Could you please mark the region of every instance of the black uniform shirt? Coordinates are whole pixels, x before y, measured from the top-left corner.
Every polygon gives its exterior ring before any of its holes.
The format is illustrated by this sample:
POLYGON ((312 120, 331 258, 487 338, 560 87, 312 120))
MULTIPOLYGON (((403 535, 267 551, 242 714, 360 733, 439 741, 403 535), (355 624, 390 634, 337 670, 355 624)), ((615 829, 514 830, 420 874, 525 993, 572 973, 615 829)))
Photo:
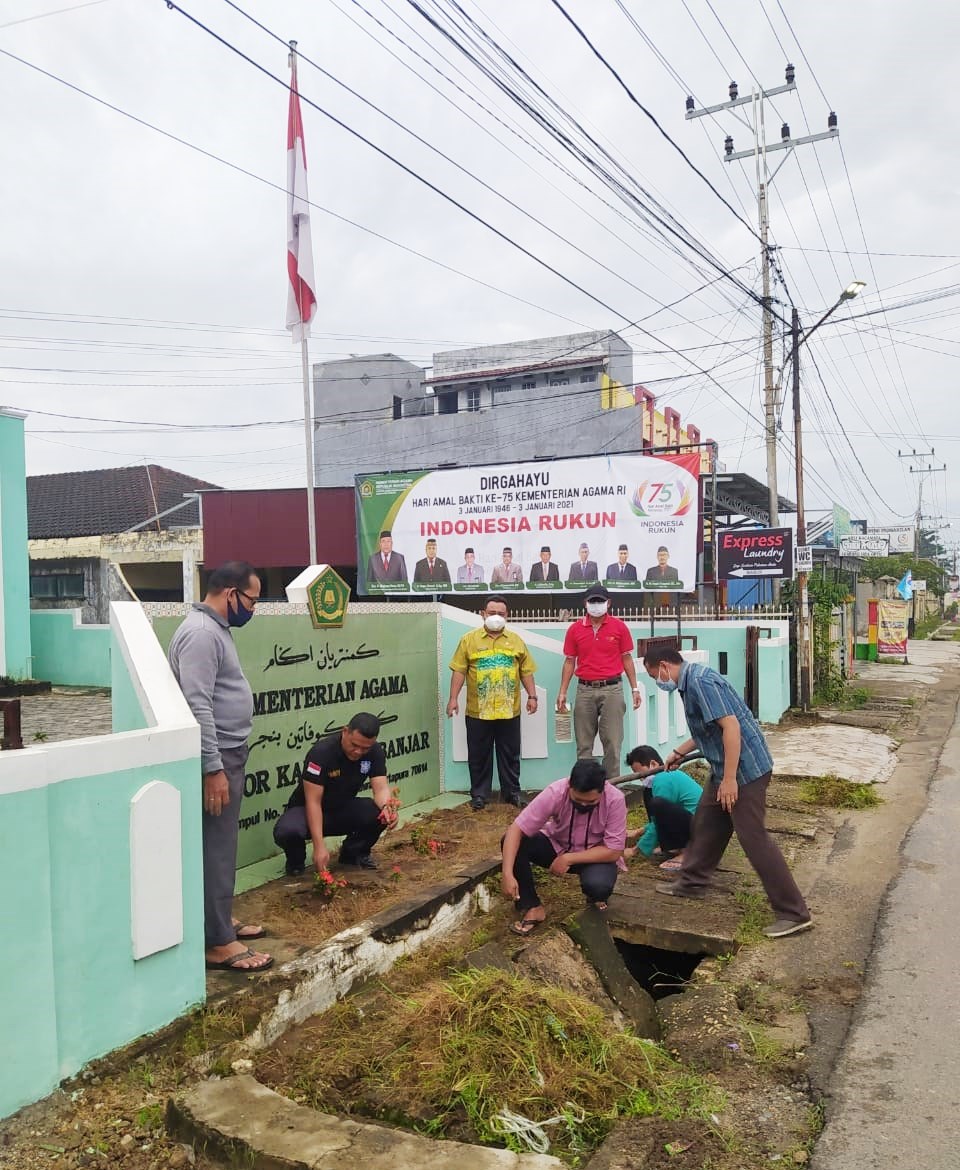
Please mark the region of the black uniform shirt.
POLYGON ((288 807, 302 807, 305 803, 303 782, 323 785, 322 810, 326 813, 339 809, 358 794, 362 788, 369 788, 371 777, 386 776, 385 752, 379 743, 374 744, 366 754, 356 760, 350 760, 342 750, 340 731, 318 741, 306 756, 302 778, 288 803, 288 807))

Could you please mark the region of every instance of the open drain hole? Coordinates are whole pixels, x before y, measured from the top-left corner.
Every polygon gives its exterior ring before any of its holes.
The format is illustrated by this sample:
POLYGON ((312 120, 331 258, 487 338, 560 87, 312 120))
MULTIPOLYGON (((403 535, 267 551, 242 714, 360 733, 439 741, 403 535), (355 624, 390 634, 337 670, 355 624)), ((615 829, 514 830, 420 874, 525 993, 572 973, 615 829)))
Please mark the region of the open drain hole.
POLYGON ((630 943, 615 937, 615 944, 630 974, 656 1001, 670 995, 682 993, 691 976, 701 961, 707 956, 703 953, 694 954, 658 948, 649 945, 630 943))

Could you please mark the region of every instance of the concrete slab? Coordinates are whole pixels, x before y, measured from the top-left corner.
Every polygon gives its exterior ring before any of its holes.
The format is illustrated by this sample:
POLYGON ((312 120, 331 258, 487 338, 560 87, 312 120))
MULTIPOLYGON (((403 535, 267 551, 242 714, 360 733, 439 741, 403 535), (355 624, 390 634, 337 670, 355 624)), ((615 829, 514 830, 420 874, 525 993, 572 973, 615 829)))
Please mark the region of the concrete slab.
POLYGON ((605 915, 591 907, 578 914, 565 928, 586 957, 592 970, 598 975, 608 995, 630 1021, 637 1035, 656 1040, 660 1039, 660 1024, 654 1000, 631 976, 615 944, 605 915))
POLYGON ((636 874, 632 871, 620 877, 605 916, 611 935, 627 942, 694 954, 728 954, 738 949, 735 937, 742 913, 723 874, 718 877, 716 887, 701 901, 657 894, 653 883, 667 878, 656 869, 636 874))
POLYGON ((904 687, 920 687, 936 685, 940 680, 944 668, 957 665, 960 660, 960 643, 934 642, 927 640, 913 640, 908 643, 908 664, 881 663, 857 661, 857 679, 866 684, 896 682, 904 687))
POLYGON ((399 1166, 424 1170, 520 1170, 563 1170, 563 1163, 550 1155, 524 1154, 448 1141, 437 1141, 401 1130, 320 1113, 293 1103, 246 1075, 204 1082, 194 1087, 182 1099, 168 1103, 167 1124, 172 1133, 233 1165, 243 1165, 253 1170, 341 1170, 348 1165, 378 1170, 396 1170, 399 1166))
POLYGON ((834 774, 856 783, 873 783, 885 781, 896 766, 897 741, 885 734, 872 730, 827 723, 811 726, 772 729, 766 735, 774 761, 774 775, 816 776, 834 774))

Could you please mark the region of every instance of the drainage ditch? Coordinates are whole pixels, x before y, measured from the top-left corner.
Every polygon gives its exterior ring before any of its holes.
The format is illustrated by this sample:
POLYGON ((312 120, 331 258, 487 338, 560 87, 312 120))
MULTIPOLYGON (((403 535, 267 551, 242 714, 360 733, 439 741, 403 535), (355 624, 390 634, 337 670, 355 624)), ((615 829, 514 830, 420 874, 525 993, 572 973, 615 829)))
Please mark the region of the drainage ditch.
POLYGON ((693 954, 675 951, 613 939, 631 977, 655 1000, 682 993, 700 962, 707 957, 704 953, 693 954))

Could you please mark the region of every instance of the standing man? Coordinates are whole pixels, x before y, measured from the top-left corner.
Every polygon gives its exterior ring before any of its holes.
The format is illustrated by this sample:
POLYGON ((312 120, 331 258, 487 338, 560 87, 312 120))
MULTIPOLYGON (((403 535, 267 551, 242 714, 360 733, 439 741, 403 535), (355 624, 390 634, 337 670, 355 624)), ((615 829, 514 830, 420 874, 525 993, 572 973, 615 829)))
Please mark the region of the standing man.
POLYGON ((763 933, 770 938, 780 938, 809 929, 812 925, 811 915, 781 852, 765 828, 766 795, 774 763, 759 725, 743 700, 726 679, 707 666, 685 662, 676 649, 648 650, 643 665, 660 690, 680 692, 691 738, 668 755, 666 768, 675 767, 696 746, 711 766, 711 779, 705 788, 694 817, 691 840, 684 853, 684 860, 675 882, 656 884, 659 893, 692 898, 704 897, 733 831, 762 883, 776 919, 763 933))
POLYGON ((628 561, 629 552, 627 544, 620 544, 618 550, 618 561, 607 566, 605 579, 610 581, 637 582, 637 568, 628 561))
POLYGON ((491 575, 491 584, 523 584, 522 566, 512 563, 512 549, 508 546, 503 549, 501 563, 495 566, 491 575))
POLYGON ((449 569, 445 560, 437 556, 437 541, 431 538, 426 541, 425 548, 425 557, 416 562, 413 583, 434 584, 441 586, 447 586, 451 584, 449 569))
POLYGON ((578 560, 571 565, 567 580, 589 582, 598 580, 598 570, 596 562, 589 560, 589 548, 586 542, 580 544, 578 552, 578 560))
POLYGON ((464 552, 464 564, 458 568, 457 583, 482 583, 484 579, 484 568, 475 563, 475 550, 469 546, 464 552))
POLYGON ((530 583, 559 582, 559 571, 557 565, 551 562, 551 550, 549 546, 542 546, 540 553, 540 558, 531 568, 529 579, 530 583))
POLYGON ((379 536, 378 551, 372 554, 368 561, 367 583, 385 583, 400 582, 405 584, 409 581, 404 556, 393 551, 392 534, 390 530, 382 530, 379 536))
POLYGON ((167 653, 171 669, 201 730, 202 824, 206 967, 241 972, 262 972, 273 964, 271 955, 251 950, 245 942, 264 936, 261 926, 240 926, 232 917, 240 810, 248 751, 247 742, 252 727, 253 697, 229 629, 243 626, 252 617, 262 585, 250 563, 235 561, 223 564, 210 574, 203 602, 195 604, 174 635, 167 653))
POLYGON ((637 683, 633 652, 633 639, 627 626, 609 613, 609 594, 603 586, 596 584, 587 589, 585 597, 585 616, 569 626, 564 643, 564 660, 556 706, 558 711, 565 710, 568 687, 575 673, 578 681, 574 710, 574 727, 578 759, 592 759, 594 739, 599 734, 604 751, 603 761, 607 779, 616 778, 620 773, 620 755, 623 739, 623 722, 626 708, 622 688, 622 674, 626 675, 632 689, 633 709, 639 708, 641 696, 637 683))
POLYGON ((462 636, 450 664, 452 675, 446 714, 449 718, 458 713, 460 693, 466 681, 467 697, 465 716, 472 810, 481 811, 489 801, 492 793, 493 755, 495 749, 501 796, 504 802, 522 808, 525 804, 520 790, 521 723, 521 687, 527 693, 526 710, 530 715, 536 712, 538 703, 534 675, 536 665, 522 639, 506 628, 508 609, 505 598, 490 595, 482 612, 483 626, 462 636))
POLYGON ((643 581, 671 583, 675 584, 679 582, 678 570, 673 566, 669 565, 669 549, 665 546, 660 546, 657 551, 657 564, 648 568, 643 581))
POLYGON ((318 741, 307 755, 301 780, 274 828, 274 840, 286 853, 286 875, 294 876, 304 872, 306 840, 313 841, 313 865, 319 874, 330 865, 330 853, 325 842, 325 836, 344 836, 338 857, 340 864, 369 869, 378 868, 370 852, 384 830, 396 823, 397 816, 389 787, 384 751, 377 741, 381 720, 374 714, 362 712, 353 716, 346 727, 318 741), (360 790, 370 787, 373 798, 358 796, 360 790))

